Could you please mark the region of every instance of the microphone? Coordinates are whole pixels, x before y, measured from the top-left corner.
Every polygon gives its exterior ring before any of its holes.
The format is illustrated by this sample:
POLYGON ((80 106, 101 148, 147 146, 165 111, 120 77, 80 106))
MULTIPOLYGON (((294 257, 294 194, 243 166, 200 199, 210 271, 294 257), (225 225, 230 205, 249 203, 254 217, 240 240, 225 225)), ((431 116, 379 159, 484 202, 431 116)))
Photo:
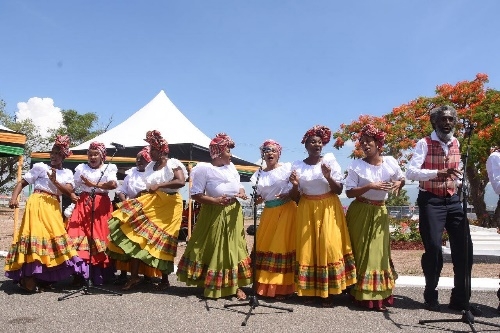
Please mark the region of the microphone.
POLYGON ((125 146, 121 144, 112 142, 110 144, 116 148, 114 149, 120 150, 124 150, 125 148, 125 146))

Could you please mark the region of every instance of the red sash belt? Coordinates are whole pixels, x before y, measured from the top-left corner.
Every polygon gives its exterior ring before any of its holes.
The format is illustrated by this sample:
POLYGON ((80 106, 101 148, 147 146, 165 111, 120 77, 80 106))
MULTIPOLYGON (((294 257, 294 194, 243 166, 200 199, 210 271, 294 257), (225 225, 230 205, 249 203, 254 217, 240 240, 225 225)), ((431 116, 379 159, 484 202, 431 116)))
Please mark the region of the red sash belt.
POLYGON ((385 204, 385 200, 371 200, 361 196, 357 197, 356 196, 356 200, 360 202, 372 205, 380 206, 384 206, 385 204))

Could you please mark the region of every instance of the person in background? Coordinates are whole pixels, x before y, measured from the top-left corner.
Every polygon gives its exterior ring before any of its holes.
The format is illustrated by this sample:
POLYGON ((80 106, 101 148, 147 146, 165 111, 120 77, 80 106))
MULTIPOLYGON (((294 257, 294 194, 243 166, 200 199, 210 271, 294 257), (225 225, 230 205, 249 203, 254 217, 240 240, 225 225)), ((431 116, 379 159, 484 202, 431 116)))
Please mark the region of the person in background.
POLYGON ((112 258, 130 262, 130 278, 122 289, 127 290, 132 290, 142 282, 139 274, 141 266, 149 266, 149 271, 144 267, 146 276, 153 276, 154 270, 161 271, 161 281, 155 288, 160 291, 167 290, 170 286, 168 275, 174 271, 174 259, 177 252, 178 236, 182 218, 183 205, 182 197, 178 192, 185 184, 187 177, 187 170, 180 160, 168 157, 169 150, 168 143, 158 130, 147 131, 145 141, 149 143, 150 149, 151 162, 145 167, 144 176, 147 193, 141 195, 118 204, 118 209, 113 213, 109 223, 111 229, 109 251, 112 258))
POLYGON ((99 142, 92 142, 87 151, 88 162, 77 165, 74 176, 75 192, 79 194, 72 193, 72 198, 75 206, 67 225, 68 234, 79 255, 85 262, 87 271, 91 271, 91 276, 75 275, 74 286, 82 286, 85 282, 84 278, 90 278, 94 285, 102 285, 105 280, 114 276, 114 270, 106 253, 109 233, 108 222, 112 212, 112 204, 108 192, 117 188, 117 168, 115 164, 105 164, 106 156, 106 149, 104 144, 99 142))
POLYGON ((440 312, 437 287, 443 265, 442 246, 442 236, 445 228, 449 236, 454 275, 454 283, 448 308, 459 311, 468 310, 475 316, 481 315, 482 311, 478 308, 470 305, 470 283, 473 258, 473 250, 468 221, 464 213, 462 204, 457 191, 457 185, 463 175, 459 167, 461 155, 458 141, 454 136, 454 132, 457 122, 457 112, 452 106, 440 106, 430 110, 430 120, 433 130, 431 134, 419 140, 416 145, 406 172, 406 178, 410 180, 419 181, 419 192, 417 200, 419 208, 419 228, 424 247, 421 263, 425 278, 424 301, 424 308, 430 311, 440 312), (463 245, 466 239, 468 243, 468 252, 463 245))
MULTIPOLYGON (((494 191, 499 197, 499 201, 496 207, 500 206, 500 148, 494 147, 490 155, 487 160, 486 165, 487 172, 489 180, 494 191)), ((500 314, 500 287, 497 291, 497 296, 499 300, 499 304, 497 310, 500 314)))
POLYGON ((233 140, 227 135, 221 132, 210 142, 209 149, 212 163, 200 162, 191 170, 192 186, 190 191, 192 198, 202 205, 197 220, 196 227, 193 232, 178 266, 177 274, 178 280, 187 284, 204 288, 204 296, 208 298, 217 298, 235 295, 239 299, 246 299, 246 295, 240 287, 251 284, 251 276, 250 259, 245 238, 242 208, 238 200, 247 198, 237 170, 231 162, 231 149, 235 147, 233 140))
POLYGON ((386 306, 392 306, 394 301, 392 293, 395 285, 395 280, 390 263, 390 242, 389 219, 385 202, 389 192, 399 192, 404 185, 404 174, 395 158, 388 156, 382 156, 384 142, 386 133, 369 124, 362 127, 359 144, 365 155, 364 159, 355 159, 348 168, 348 174, 345 180, 347 198, 355 198, 349 206, 346 217, 357 270, 357 283, 350 290, 351 295, 357 305, 378 311, 387 311, 386 306))
POLYGON ((60 195, 70 196, 73 190, 74 182, 72 171, 62 167, 64 159, 72 154, 69 149, 70 141, 67 136, 57 135, 50 154, 50 166, 43 163, 36 163, 15 186, 9 204, 10 209, 19 207, 18 197, 24 187, 30 184, 34 186, 34 193, 29 196, 19 230, 16 234, 5 261, 5 275, 16 282, 24 290, 28 292, 34 292, 41 289, 50 288, 51 283, 66 279, 73 274, 81 274, 83 261, 73 248, 64 226, 60 205, 60 195))
MULTIPOLYGON (((115 194, 118 198, 118 202, 123 202, 129 199, 136 198, 143 194, 147 193, 146 187, 145 170, 147 164, 151 162, 150 151, 150 147, 146 146, 136 155, 136 166, 126 171, 126 175, 122 183, 118 187, 115 194)), ((124 261, 115 258, 115 268, 121 272, 120 275, 114 283, 118 285, 127 283, 127 272, 130 271, 130 260, 124 261)), ((161 277, 161 272, 142 263, 139 264, 139 274, 143 274, 145 280, 150 280, 151 277, 161 277)), ((108 254, 112 259, 114 253, 124 254, 121 250, 112 243, 108 243, 108 254), (113 247, 113 251, 109 249, 113 247)), ((110 229, 110 235, 115 230, 110 229)))
POLYGON ((328 127, 317 125, 307 131, 302 140, 308 155, 304 160, 293 162, 290 180, 293 186, 290 193, 291 197, 298 201, 296 220, 297 225, 296 262, 296 273, 295 277, 297 296, 306 297, 306 304, 314 301, 314 297, 320 298, 323 307, 332 307, 333 303, 328 296, 342 293, 347 287, 356 283, 356 269, 343 208, 338 196, 342 192, 343 186, 342 182, 343 176, 340 167, 332 153, 322 154, 323 147, 330 141, 331 132, 328 127))
POLYGON ((288 197, 291 186, 289 179, 291 172, 291 163, 280 163, 279 159, 281 155, 282 148, 280 144, 273 140, 266 140, 260 148, 262 158, 266 163, 265 168, 257 171, 251 178, 251 182, 256 186, 257 199, 256 204, 265 203, 265 207, 260 217, 260 222, 256 234, 256 251, 255 256, 256 274, 255 281, 257 294, 282 300, 294 294, 295 289, 294 280, 294 275, 296 236, 295 220, 296 212, 296 203, 288 197))

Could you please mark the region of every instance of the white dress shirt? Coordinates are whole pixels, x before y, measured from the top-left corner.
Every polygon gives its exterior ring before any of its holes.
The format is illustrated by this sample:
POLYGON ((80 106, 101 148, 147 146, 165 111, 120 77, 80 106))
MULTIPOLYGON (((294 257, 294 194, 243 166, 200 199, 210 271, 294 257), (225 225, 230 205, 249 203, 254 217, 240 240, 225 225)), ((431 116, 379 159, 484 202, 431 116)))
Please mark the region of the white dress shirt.
MULTIPOLYGON (((417 143, 413 152, 413 155, 407 167, 406 174, 406 178, 410 180, 419 181, 428 181, 437 177, 438 170, 422 169, 423 164, 427 155, 428 149, 427 142, 425 138, 421 138, 417 143)), ((446 156, 449 154, 449 147, 455 139, 455 137, 453 137, 446 143, 440 140, 437 136, 436 132, 434 130, 431 134, 431 140, 439 142, 446 156)))
POLYGON ((489 179, 495 193, 499 195, 500 195, 500 152, 496 151, 491 154, 488 158, 486 163, 486 167, 489 179))

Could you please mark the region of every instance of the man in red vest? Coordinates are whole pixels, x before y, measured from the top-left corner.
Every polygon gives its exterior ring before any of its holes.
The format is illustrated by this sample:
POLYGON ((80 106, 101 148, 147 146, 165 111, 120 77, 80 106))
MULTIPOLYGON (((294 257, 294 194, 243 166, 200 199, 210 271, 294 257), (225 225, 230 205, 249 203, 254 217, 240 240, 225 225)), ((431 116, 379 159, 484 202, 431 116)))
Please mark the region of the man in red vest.
POLYGON ((434 131, 428 136, 418 141, 408 167, 406 175, 409 180, 419 181, 419 192, 417 201, 419 208, 419 227, 425 251, 422 256, 421 263, 426 283, 424 294, 424 306, 427 310, 440 312, 437 287, 443 265, 442 246, 442 236, 445 228, 449 236, 454 272, 454 286, 448 308, 455 310, 469 310, 475 317, 483 314, 479 308, 470 306, 469 302, 470 294, 470 281, 473 257, 472 243, 467 219, 464 213, 462 203, 457 193, 458 187, 461 183, 462 173, 460 169, 461 157, 458 140, 454 136, 454 131, 458 121, 456 110, 450 106, 435 107, 430 112, 430 120, 434 131), (464 239, 468 239, 468 248, 467 257, 464 246, 464 239))

